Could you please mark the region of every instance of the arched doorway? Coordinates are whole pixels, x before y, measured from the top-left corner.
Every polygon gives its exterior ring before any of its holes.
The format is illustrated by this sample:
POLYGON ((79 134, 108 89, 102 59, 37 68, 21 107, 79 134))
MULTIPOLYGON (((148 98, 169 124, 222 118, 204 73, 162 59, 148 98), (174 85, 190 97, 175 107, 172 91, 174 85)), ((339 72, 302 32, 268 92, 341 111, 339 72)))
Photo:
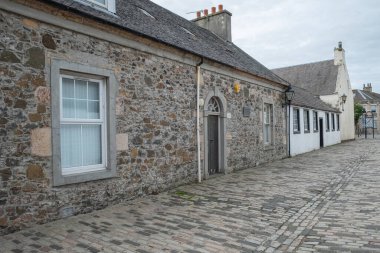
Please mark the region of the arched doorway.
POLYGON ((219 173, 226 173, 226 159, 225 152, 226 148, 225 135, 225 126, 226 110, 227 106, 226 101, 222 93, 216 87, 211 91, 210 91, 205 100, 204 113, 204 152, 205 156, 204 163, 204 174, 206 179, 211 175, 219 173))
POLYGON ((219 131, 220 133, 219 126, 220 106, 217 97, 213 97, 209 100, 208 107, 209 114, 208 117, 208 139, 207 137, 208 145, 208 172, 210 176, 219 172, 219 148, 220 136, 219 131))

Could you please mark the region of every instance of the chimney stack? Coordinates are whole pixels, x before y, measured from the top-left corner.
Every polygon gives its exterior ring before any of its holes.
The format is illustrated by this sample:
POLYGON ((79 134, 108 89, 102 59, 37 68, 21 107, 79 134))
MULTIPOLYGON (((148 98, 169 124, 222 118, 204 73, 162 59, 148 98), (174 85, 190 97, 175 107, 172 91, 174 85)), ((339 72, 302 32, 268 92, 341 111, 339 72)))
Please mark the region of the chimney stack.
POLYGON ((198 25, 212 32, 218 36, 222 39, 228 41, 232 42, 231 23, 231 18, 232 14, 228 11, 223 9, 223 5, 219 4, 217 10, 216 6, 211 8, 211 13, 209 14, 207 8, 203 12, 203 16, 197 14, 197 18, 192 21, 198 25))
POLYGON ((342 41, 338 42, 338 47, 334 49, 334 65, 343 65, 345 61, 345 51, 342 46, 342 41))
POLYGON ((364 84, 363 85, 363 90, 368 92, 372 92, 372 84, 370 83, 366 84, 368 85, 364 84))

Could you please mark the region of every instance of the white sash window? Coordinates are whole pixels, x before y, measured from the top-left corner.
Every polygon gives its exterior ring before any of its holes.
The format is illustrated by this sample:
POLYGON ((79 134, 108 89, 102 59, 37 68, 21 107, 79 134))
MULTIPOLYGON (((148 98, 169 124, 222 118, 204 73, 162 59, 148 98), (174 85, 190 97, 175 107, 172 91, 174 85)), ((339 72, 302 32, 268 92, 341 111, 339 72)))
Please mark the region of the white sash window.
POLYGON ((272 137, 273 119, 273 106, 272 104, 264 103, 264 143, 267 144, 271 144, 272 142, 272 137))
POLYGON ((61 105, 60 128, 61 161, 62 175, 67 175, 101 170, 105 170, 106 166, 106 139, 105 108, 104 83, 102 80, 78 78, 73 76, 61 75, 61 93, 61 105))

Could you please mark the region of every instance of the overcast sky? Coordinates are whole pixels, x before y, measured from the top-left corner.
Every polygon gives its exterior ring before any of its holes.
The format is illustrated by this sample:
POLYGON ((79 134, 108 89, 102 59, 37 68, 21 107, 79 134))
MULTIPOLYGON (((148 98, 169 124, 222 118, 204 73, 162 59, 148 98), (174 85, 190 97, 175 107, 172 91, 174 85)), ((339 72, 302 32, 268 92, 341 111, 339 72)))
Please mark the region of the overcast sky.
POLYGON ((375 91, 380 93, 380 0, 244 0, 152 0, 156 3, 187 19, 195 19, 195 13, 191 14, 186 13, 208 8, 221 4, 232 13, 232 38, 233 42, 257 60, 269 68, 274 68, 325 60, 333 58, 333 50, 341 40, 346 53, 346 60, 352 86, 361 89, 363 84, 371 82, 375 91))

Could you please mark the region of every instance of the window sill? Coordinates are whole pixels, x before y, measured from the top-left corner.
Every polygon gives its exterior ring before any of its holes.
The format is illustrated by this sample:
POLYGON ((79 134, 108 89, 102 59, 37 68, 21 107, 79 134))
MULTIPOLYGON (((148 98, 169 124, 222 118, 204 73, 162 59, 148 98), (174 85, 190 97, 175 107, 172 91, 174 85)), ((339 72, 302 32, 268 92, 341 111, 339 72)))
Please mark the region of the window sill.
POLYGON ((311 133, 309 132, 311 131, 308 130, 304 131, 304 133, 311 133))
POLYGON ((315 133, 319 132, 319 130, 314 130, 314 134, 315 133))
POLYGON ((298 131, 294 131, 293 134, 300 134, 302 132, 298 131))
POLYGON ((107 169, 102 169, 104 170, 100 170, 89 172, 75 173, 58 176, 54 178, 54 186, 60 186, 79 183, 83 183, 85 182, 98 180, 107 179, 111 178, 116 177, 116 171, 107 169))
POLYGON ((274 150, 275 149, 273 145, 274 144, 264 144, 264 149, 265 151, 274 150))

